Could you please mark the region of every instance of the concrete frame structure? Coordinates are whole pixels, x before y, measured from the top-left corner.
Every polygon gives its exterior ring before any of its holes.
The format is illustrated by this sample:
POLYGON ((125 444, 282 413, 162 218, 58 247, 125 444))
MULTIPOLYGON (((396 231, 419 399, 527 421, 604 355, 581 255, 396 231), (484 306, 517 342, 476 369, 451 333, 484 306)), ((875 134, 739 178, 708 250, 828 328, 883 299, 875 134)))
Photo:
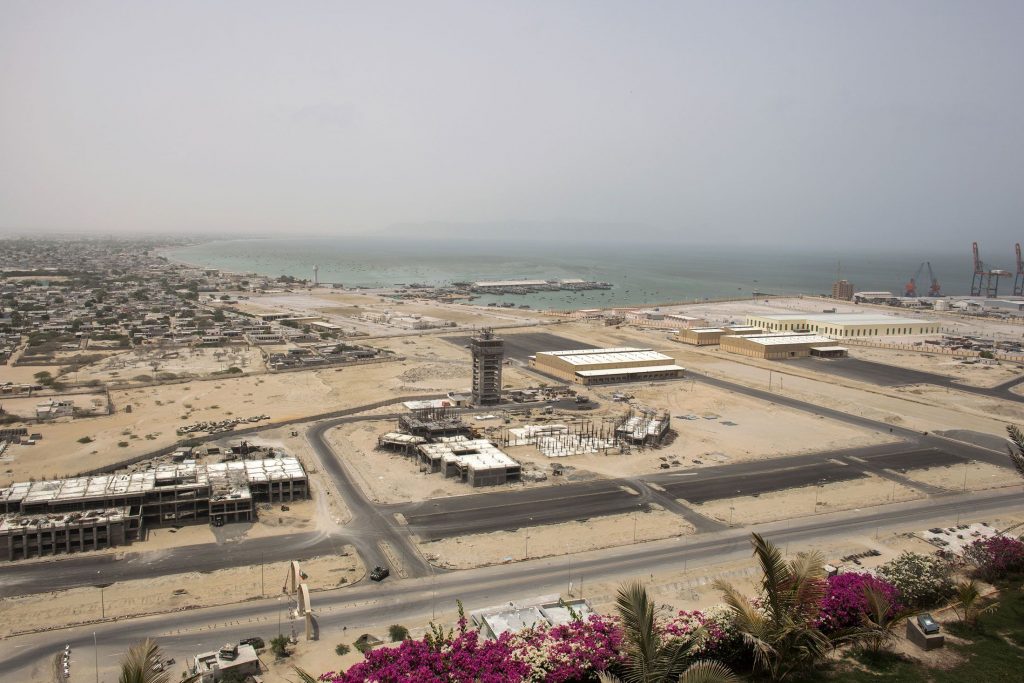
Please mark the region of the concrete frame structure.
POLYGON ((0 490, 0 561, 128 544, 141 538, 145 525, 210 521, 248 521, 256 516, 255 501, 284 502, 308 497, 308 480, 300 462, 292 457, 199 464, 192 460, 167 464, 137 472, 56 480, 16 483, 0 490))
POLYGON ((811 314, 749 315, 746 319, 749 325, 758 326, 769 332, 813 333, 838 338, 850 338, 911 335, 936 334, 940 332, 940 323, 936 321, 876 314, 862 314, 823 313, 811 314))
POLYGON ((755 336, 725 336, 721 338, 721 349, 727 351, 750 357, 772 360, 783 360, 807 357, 811 355, 819 355, 825 357, 839 357, 847 355, 845 347, 836 346, 832 338, 810 333, 775 334, 755 336))
POLYGON ((494 335, 491 329, 485 328, 476 336, 471 339, 472 367, 472 400, 474 405, 481 406, 497 404, 501 402, 502 380, 502 369, 504 357, 504 341, 494 335))
POLYGON ((418 456, 422 466, 430 472, 443 472, 446 478, 455 477, 474 487, 498 485, 519 480, 521 476, 521 464, 506 454, 491 442, 485 439, 468 439, 464 437, 442 438, 439 442, 420 445, 417 449, 418 456))
POLYGON ((126 544, 128 537, 130 519, 130 508, 125 507, 102 510, 89 510, 61 515, 0 516, 0 561, 94 550, 126 544))

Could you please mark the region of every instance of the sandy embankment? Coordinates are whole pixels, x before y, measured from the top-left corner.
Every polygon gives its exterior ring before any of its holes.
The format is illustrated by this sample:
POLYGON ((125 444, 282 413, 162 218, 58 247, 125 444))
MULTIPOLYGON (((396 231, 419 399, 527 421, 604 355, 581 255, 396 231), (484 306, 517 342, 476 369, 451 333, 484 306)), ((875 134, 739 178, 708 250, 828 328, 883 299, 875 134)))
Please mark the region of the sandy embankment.
POLYGON ((817 486, 809 486, 762 494, 756 497, 748 496, 717 500, 694 506, 697 511, 706 516, 737 525, 747 525, 824 513, 864 508, 894 502, 923 498, 924 494, 909 487, 874 476, 866 478, 817 486))
MULTIPOLYGON (((0 599, 0 610, 6 616, 0 628, 0 635, 90 622, 105 618, 109 619, 175 611, 239 602, 262 597, 280 595, 289 569, 286 561, 206 573, 185 573, 114 583, 103 588, 91 587, 20 597, 0 599)), ((302 571, 308 575, 307 583, 312 590, 325 590, 350 584, 362 578, 365 570, 351 546, 343 546, 339 555, 315 558, 301 563, 302 571)))
POLYGON ((945 467, 937 467, 908 471, 905 476, 912 480, 937 486, 952 491, 974 491, 1020 485, 1022 481, 1015 471, 1007 468, 985 463, 971 461, 962 465, 953 465, 945 467))
POLYGON ((436 541, 420 541, 419 546, 427 559, 437 566, 452 569, 462 569, 533 558, 554 556, 693 534, 694 527, 673 513, 661 510, 643 513, 604 516, 592 518, 584 522, 572 522, 450 538, 436 541))

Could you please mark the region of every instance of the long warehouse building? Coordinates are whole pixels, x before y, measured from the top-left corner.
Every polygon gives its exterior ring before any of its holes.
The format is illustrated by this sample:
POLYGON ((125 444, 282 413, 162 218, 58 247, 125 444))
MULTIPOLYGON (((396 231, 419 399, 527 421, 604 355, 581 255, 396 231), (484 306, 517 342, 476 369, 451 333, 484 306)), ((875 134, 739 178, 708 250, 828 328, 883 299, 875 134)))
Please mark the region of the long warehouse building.
POLYGON ((540 371, 563 380, 585 385, 604 384, 620 382, 662 380, 682 377, 685 369, 677 364, 673 358, 649 348, 618 347, 612 348, 540 352, 530 358, 530 365, 540 371))
POLYGON ((936 334, 940 332, 940 323, 936 321, 914 318, 892 316, 881 314, 857 313, 848 314, 838 313, 821 313, 817 314, 794 314, 748 315, 746 319, 748 325, 759 327, 768 332, 813 333, 838 338, 847 338, 936 334))

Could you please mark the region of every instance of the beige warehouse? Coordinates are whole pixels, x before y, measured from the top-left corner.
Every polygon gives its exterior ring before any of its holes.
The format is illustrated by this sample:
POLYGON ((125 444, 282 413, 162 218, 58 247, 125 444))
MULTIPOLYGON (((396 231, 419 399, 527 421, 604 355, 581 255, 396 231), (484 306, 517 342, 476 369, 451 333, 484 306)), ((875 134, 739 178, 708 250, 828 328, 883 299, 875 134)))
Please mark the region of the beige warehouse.
POLYGON ((841 314, 824 313, 812 314, 749 315, 746 319, 748 325, 761 327, 767 331, 776 332, 815 333, 837 338, 857 338, 881 336, 895 336, 935 334, 940 332, 940 325, 937 321, 866 313, 841 314))
POLYGON ((618 347, 601 349, 586 349, 537 353, 530 361, 531 366, 540 371, 563 380, 585 385, 620 382, 674 379, 682 376, 685 369, 676 364, 673 358, 648 348, 618 347))
POLYGON ((747 336, 722 336, 720 343, 723 350, 750 357, 772 360, 783 360, 807 357, 813 355, 824 357, 841 357, 847 354, 845 347, 836 346, 833 340, 825 336, 814 334, 782 334, 747 336))

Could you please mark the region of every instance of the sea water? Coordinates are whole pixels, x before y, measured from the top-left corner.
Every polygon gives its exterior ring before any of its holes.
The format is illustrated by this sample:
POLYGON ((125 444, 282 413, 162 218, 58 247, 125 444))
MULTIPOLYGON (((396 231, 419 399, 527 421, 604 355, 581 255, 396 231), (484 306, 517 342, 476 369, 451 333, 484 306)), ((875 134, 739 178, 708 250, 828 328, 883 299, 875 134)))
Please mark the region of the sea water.
MULTIPOLYGON (((929 261, 946 294, 966 294, 970 284, 971 266, 969 246, 962 254, 857 250, 840 250, 780 247, 772 248, 691 246, 645 242, 589 243, 585 241, 541 242, 388 239, 382 238, 314 238, 218 240, 164 251, 172 260, 235 272, 313 279, 313 265, 318 265, 320 283, 339 283, 347 287, 389 287, 413 284, 439 285, 476 280, 577 278, 612 283, 612 289, 577 292, 543 292, 526 295, 483 295, 475 303, 504 302, 556 310, 598 307, 651 305, 663 303, 753 296, 755 292, 775 294, 828 294, 837 274, 853 283, 856 291, 888 291, 902 296, 904 285, 924 261, 929 261)), ((929 282, 926 269, 918 280, 919 291, 926 294, 929 282)), ((1003 281, 1002 291, 1009 293, 1013 283, 1003 281)))

